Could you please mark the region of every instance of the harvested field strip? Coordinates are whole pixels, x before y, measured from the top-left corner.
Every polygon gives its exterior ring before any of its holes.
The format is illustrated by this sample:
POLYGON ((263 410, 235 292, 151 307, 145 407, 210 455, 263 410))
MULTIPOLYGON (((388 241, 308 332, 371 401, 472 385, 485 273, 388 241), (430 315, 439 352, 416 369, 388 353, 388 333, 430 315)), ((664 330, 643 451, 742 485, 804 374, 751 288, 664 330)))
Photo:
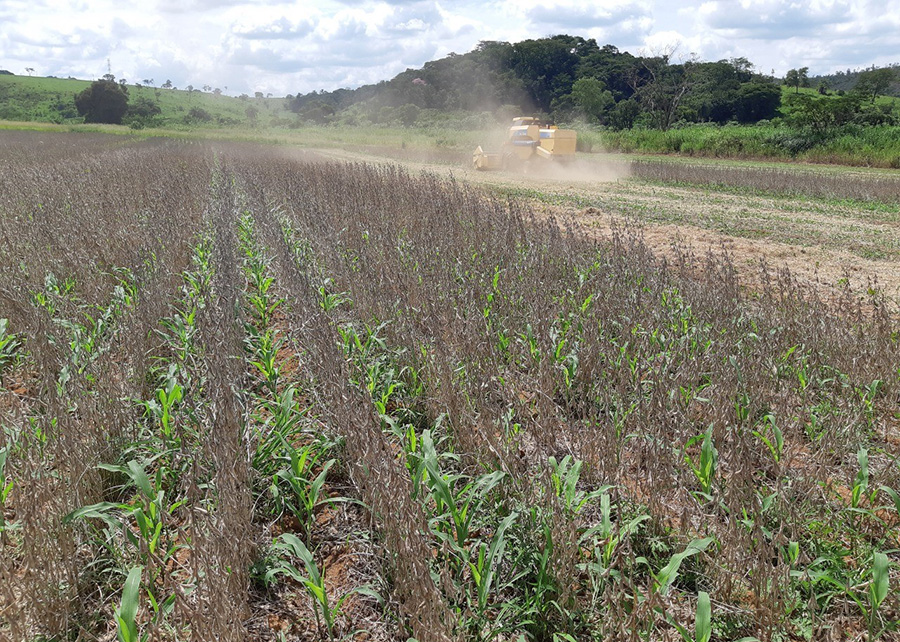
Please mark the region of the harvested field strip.
POLYGON ((840 199, 897 204, 900 200, 900 180, 895 173, 879 172, 875 173, 820 171, 799 171, 795 168, 747 166, 719 166, 686 162, 663 162, 641 159, 630 162, 631 176, 646 180, 695 185, 724 186, 731 189, 745 188, 758 192, 831 199, 840 199))
MULTIPOLYGON (((396 167, 341 163, 302 163, 254 146, 133 145, 106 151, 100 143, 91 174, 72 195, 34 160, 3 179, 17 191, 0 212, 12 227, 0 246, 2 314, 0 361, 0 572, 0 634, 16 640, 49 637, 256 640, 575 640, 707 638, 818 639, 831 635, 888 639, 898 630, 900 515, 898 327, 880 306, 865 309, 849 293, 824 301, 785 272, 762 272, 750 300, 728 255, 693 256, 677 249, 663 262, 627 224, 602 241, 539 216, 522 202, 431 175, 413 176, 396 167), (106 243, 91 238, 84 228, 112 208, 106 243), (134 188, 113 196, 111 178, 134 188)), ((48 164, 66 165, 47 148, 48 164)))
POLYGON ((855 207, 840 203, 724 193, 697 188, 629 182, 571 192, 565 187, 536 190, 522 187, 496 188, 499 193, 519 198, 527 198, 554 206, 596 210, 608 216, 631 218, 640 222, 688 226, 736 237, 771 240, 775 242, 808 247, 817 246, 832 250, 848 251, 863 258, 894 261, 900 258, 900 230, 897 226, 897 212, 889 208, 855 207))

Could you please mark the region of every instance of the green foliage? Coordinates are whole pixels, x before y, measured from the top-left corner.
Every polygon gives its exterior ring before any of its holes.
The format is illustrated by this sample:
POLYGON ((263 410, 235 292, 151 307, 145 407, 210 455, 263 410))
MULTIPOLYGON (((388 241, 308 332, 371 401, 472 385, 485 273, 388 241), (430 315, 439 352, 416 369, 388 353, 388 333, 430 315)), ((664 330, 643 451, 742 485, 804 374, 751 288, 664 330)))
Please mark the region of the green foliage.
POLYGON ((143 127, 157 124, 157 117, 161 115, 162 109, 157 101, 146 96, 139 96, 129 104, 123 122, 133 127, 143 127))
POLYGON ((3 534, 7 527, 7 525, 4 512, 8 498, 14 486, 15 481, 7 477, 6 469, 9 452, 9 447, 0 448, 0 541, 2 541, 3 534))
POLYGON ((270 582, 276 575, 286 575, 301 585, 312 600, 317 628, 323 628, 328 640, 338 640, 336 625, 344 604, 351 595, 358 594, 365 595, 381 602, 380 596, 369 586, 357 587, 346 592, 332 604, 329 598, 324 575, 316 563, 315 558, 303 542, 295 534, 285 533, 274 542, 273 549, 281 555, 278 564, 267 572, 265 581, 270 582), (299 569, 287 560, 291 557, 299 558, 303 565, 303 570, 299 569))
MULTIPOLYGON (((684 259, 672 270, 628 231, 613 230, 610 243, 533 225, 514 205, 388 168, 270 160, 221 143, 228 154, 203 182, 188 184, 180 199, 196 198, 197 217, 210 216, 171 261, 130 260, 138 276, 87 281, 81 269, 29 270, 21 307, 32 305, 28 352, 70 369, 69 385, 38 392, 20 423, 3 419, 0 471, 3 564, 13 590, 58 595, 60 577, 66 578, 65 606, 84 600, 83 612, 112 614, 122 642, 199 633, 198 605, 218 605, 223 639, 242 626, 245 613, 224 607, 249 604, 253 618, 270 605, 310 604, 319 624, 289 634, 349 640, 357 623, 379 621, 376 637, 435 636, 479 642, 674 638, 704 642, 755 633, 766 639, 816 639, 838 624, 877 639, 896 632, 897 474, 887 438, 897 399, 897 332, 891 319, 837 311, 781 277, 773 288, 746 293, 730 258, 684 259), (35 553, 48 555, 49 582, 17 579, 35 553), (387 599, 379 612, 359 575, 382 579, 387 599), (248 594, 252 551, 268 539, 252 572, 275 587, 248 594), (138 329, 117 352, 108 349, 124 322, 138 329), (322 507, 357 491, 370 505, 338 503, 319 521, 322 507), (78 556, 53 559, 56 537, 78 556), (339 449, 322 432, 333 430, 342 440, 339 449), (97 502, 72 511, 78 496, 97 502), (101 368, 115 377, 97 381, 101 368)), ((55 231, 40 210, 16 231, 39 230, 16 258, 40 251, 55 231)), ((734 127, 704 127, 652 133, 684 150, 699 131, 737 138, 734 127)), ((103 636, 110 621, 64 623, 63 637, 103 636)), ((135 246, 167 249, 170 238, 152 228, 135 246)), ((141 231, 157 221, 149 204, 127 221, 141 231)), ((31 610, 15 624, 42 623, 44 603, 32 598, 31 610)), ((728 192, 696 190, 713 199, 728 192)))
POLYGON ((149 632, 141 637, 138 632, 137 618, 140 602, 140 586, 143 568, 138 566, 131 569, 124 585, 121 603, 115 614, 118 632, 118 642, 141 642, 149 638, 149 632))
POLYGON ((788 86, 794 88, 798 95, 800 87, 808 87, 809 83, 808 67, 804 67, 797 69, 792 69, 788 71, 783 82, 788 86))
POLYGON ((786 105, 790 121, 800 127, 808 127, 815 132, 821 134, 826 134, 835 127, 839 127, 848 123, 859 109, 859 100, 858 96, 851 94, 839 97, 819 97, 813 94, 805 93, 799 93, 789 97, 786 105))
MULTIPOLYGON (((82 507, 66 515, 63 519, 64 524, 82 521, 93 523, 99 522, 106 525, 105 532, 98 532, 98 537, 109 542, 118 529, 138 555, 143 566, 132 569, 126 587, 129 606, 133 600, 128 588, 136 576, 139 581, 145 567, 148 575, 145 587, 154 619, 159 623, 171 612, 177 596, 174 592, 167 594, 157 583, 169 561, 174 559, 177 551, 186 545, 177 542, 174 531, 168 526, 173 514, 182 502, 169 503, 165 484, 169 476, 164 466, 159 466, 153 478, 147 475, 146 468, 154 462, 131 460, 124 466, 105 464, 97 465, 100 469, 115 473, 127 479, 138 492, 131 502, 124 503, 102 502, 82 507)), ((122 618, 127 625, 129 620, 122 618)))
POLYGON ((610 112, 607 119, 607 123, 613 130, 623 130, 630 129, 635 123, 641 111, 639 103, 632 99, 617 102, 610 112))
POLYGON ((315 509, 324 504, 331 504, 342 500, 323 496, 323 488, 330 469, 336 462, 335 458, 323 462, 316 475, 314 471, 319 464, 319 459, 328 450, 323 445, 314 442, 297 449, 283 440, 282 445, 287 454, 287 466, 280 469, 274 474, 271 491, 276 503, 285 507, 294 515, 304 532, 309 532, 314 518, 315 509), (281 486, 285 486, 288 491, 282 490, 281 486))
POLYGON ((687 559, 705 551, 716 539, 709 537, 708 538, 696 539, 691 541, 684 550, 672 556, 668 563, 657 573, 654 574, 655 586, 656 591, 662 595, 666 595, 670 588, 677 578, 682 565, 687 559))
POLYGON ((752 432, 766 447, 776 464, 780 462, 784 451, 784 438, 782 430, 778 426, 774 416, 768 414, 763 417, 761 424, 763 424, 752 432))
POLYGON ((213 117, 211 113, 205 109, 200 107, 192 107, 184 117, 184 121, 189 124, 193 124, 208 123, 212 121, 213 117))
POLYGON ((897 79, 897 70, 890 67, 867 70, 860 73, 857 80, 855 91, 866 96, 870 96, 871 103, 874 104, 878 95, 884 94, 897 79))
POLYGON ((611 92, 607 90, 605 84, 597 78, 585 78, 577 79, 573 84, 571 93, 576 103, 589 118, 595 121, 601 121, 606 111, 615 103, 611 92))
POLYGON ((572 515, 576 515, 589 503, 603 496, 610 490, 611 486, 604 486, 590 492, 583 491, 577 488, 581 473, 583 462, 572 459, 571 455, 567 455, 558 463, 556 458, 551 456, 548 461, 554 490, 558 498, 562 500, 564 509, 572 515))
POLYGON ((128 94, 127 87, 110 79, 103 79, 92 82, 88 88, 75 96, 75 105, 79 113, 87 123, 99 123, 120 124, 128 109, 128 94))
POLYGON ((695 458, 686 452, 685 461, 689 466, 700 485, 703 496, 709 499, 712 492, 717 470, 718 454, 712 439, 713 424, 712 423, 703 435, 696 436, 689 440, 685 447, 686 451, 702 439, 699 458, 695 458))
POLYGON ((580 112, 596 123, 606 121, 615 129, 631 128, 641 110, 648 124, 666 129, 679 119, 724 122, 737 118, 747 123, 774 116, 779 92, 762 87, 770 80, 753 71, 753 65, 745 59, 703 63, 672 64, 667 57, 636 57, 611 45, 600 46, 593 40, 565 34, 513 43, 481 42, 474 51, 426 63, 422 69, 405 71, 390 81, 353 90, 342 89, 295 96, 288 107, 309 122, 333 123, 344 114, 363 105, 372 122, 412 121, 412 107, 445 111, 462 108, 473 112, 517 104, 519 112, 540 111, 562 121, 580 112), (742 92, 744 84, 761 85, 742 92))
POLYGON ((741 85, 738 91, 734 114, 737 120, 743 123, 752 123, 772 119, 777 115, 782 99, 782 94, 778 86, 771 83, 761 82, 749 82, 741 85))
POLYGON ((0 375, 7 368, 13 366, 21 357, 22 341, 16 334, 9 332, 9 323, 8 319, 0 318, 0 375))
MULTIPOLYGON (((809 127, 790 126, 783 122, 746 126, 729 125, 723 126, 696 124, 663 131, 636 128, 623 131, 604 131, 600 137, 604 148, 629 153, 662 153, 715 158, 741 158, 796 159, 823 162, 889 168, 900 167, 900 127, 882 125, 871 127, 848 124, 843 127, 834 127, 825 136, 809 127)), ((831 100, 830 96, 821 99, 831 100)))

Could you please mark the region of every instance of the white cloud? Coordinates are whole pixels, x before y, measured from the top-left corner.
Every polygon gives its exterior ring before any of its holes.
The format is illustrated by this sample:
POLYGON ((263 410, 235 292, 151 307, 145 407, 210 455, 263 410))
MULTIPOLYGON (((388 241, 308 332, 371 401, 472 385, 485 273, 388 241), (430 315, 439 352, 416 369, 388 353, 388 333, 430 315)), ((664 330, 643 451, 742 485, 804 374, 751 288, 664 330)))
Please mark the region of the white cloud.
POLYGON ((814 35, 821 37, 827 34, 834 28, 851 20, 852 14, 852 6, 849 0, 822 2, 815 0, 802 0, 790 2, 784 2, 780 0, 754 0, 737 3, 724 0, 704 4, 702 14, 705 22, 710 28, 723 31, 737 37, 746 37, 765 40, 780 40, 801 35, 814 35))

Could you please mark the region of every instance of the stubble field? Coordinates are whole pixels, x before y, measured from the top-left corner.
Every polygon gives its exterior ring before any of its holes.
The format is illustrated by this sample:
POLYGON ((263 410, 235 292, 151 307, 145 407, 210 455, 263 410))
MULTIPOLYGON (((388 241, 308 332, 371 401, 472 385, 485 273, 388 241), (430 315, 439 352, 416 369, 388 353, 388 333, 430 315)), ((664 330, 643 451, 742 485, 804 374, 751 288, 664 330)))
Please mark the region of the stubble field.
MULTIPOLYGON (((3 132, 0 170, 0 636, 15 640, 610 640, 795 640, 892 639, 898 629, 900 508, 898 329, 885 280, 859 287, 847 272, 895 266, 896 203, 870 185, 848 199, 822 193, 829 180, 813 177, 792 194, 739 185, 711 187, 631 164, 617 179, 485 175, 410 159, 399 166, 371 153, 302 153, 277 147, 81 135, 3 132), (768 248, 820 262, 820 278, 787 272, 768 248)), ((844 191, 884 177, 832 180, 844 191)))

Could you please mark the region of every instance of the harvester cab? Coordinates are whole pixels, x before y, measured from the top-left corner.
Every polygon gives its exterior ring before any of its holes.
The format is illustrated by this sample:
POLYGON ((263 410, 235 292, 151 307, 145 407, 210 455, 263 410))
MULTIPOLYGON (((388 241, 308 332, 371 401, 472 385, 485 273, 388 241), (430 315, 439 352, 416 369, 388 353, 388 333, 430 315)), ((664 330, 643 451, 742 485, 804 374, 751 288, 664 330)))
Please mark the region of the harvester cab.
POLYGON ((478 170, 504 169, 517 167, 526 168, 533 160, 538 159, 543 162, 565 162, 574 159, 576 148, 576 132, 572 130, 563 130, 552 124, 542 124, 536 117, 515 117, 508 130, 507 138, 500 152, 485 152, 481 146, 477 147, 473 154, 473 167, 478 170))

